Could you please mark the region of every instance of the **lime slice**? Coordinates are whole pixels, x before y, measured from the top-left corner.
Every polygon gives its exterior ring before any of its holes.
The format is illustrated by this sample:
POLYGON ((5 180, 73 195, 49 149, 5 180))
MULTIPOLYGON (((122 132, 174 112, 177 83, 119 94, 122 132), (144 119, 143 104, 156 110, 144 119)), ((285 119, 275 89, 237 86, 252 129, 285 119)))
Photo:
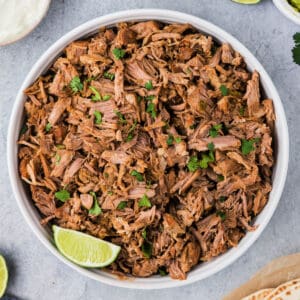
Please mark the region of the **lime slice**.
POLYGON ((83 233, 81 232, 63 228, 54 225, 53 227, 55 244, 61 253, 67 258, 73 262, 81 266, 91 268, 108 266, 110 264, 116 259, 119 253, 121 248, 118 246, 108 242, 83 233))
POLYGON ((4 257, 0 255, 0 299, 4 294, 7 286, 8 276, 8 272, 6 264, 4 257))
POLYGON ((260 0, 231 0, 234 2, 242 4, 256 4, 260 2, 260 0))

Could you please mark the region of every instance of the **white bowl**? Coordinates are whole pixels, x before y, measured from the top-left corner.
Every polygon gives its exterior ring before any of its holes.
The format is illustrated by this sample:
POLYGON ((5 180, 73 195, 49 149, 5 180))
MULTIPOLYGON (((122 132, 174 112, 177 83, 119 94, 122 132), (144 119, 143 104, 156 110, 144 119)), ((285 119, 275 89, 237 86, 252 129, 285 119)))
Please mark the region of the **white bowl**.
POLYGON ((205 278, 212 275, 228 266, 243 254, 256 241, 270 220, 278 204, 284 185, 288 168, 289 146, 288 130, 285 115, 281 101, 275 87, 270 78, 262 66, 252 54, 238 41, 232 36, 213 24, 196 17, 186 14, 174 11, 150 9, 137 9, 139 10, 122 11, 94 19, 76 28, 62 37, 47 50, 35 64, 24 81, 18 93, 11 116, 9 127, 7 148, 9 175, 15 197, 22 214, 36 235, 49 250, 64 263, 81 273, 98 281, 115 286, 139 289, 159 289, 185 285, 205 278), (82 268, 69 261, 60 254, 53 244, 51 230, 40 225, 40 216, 32 201, 26 192, 18 173, 17 142, 23 119, 23 106, 25 99, 23 90, 33 83, 37 77, 46 71, 53 61, 70 42, 95 32, 102 26, 107 26, 124 21, 140 21, 154 19, 169 23, 175 22, 184 23, 189 23, 203 32, 212 36, 217 40, 223 42, 229 42, 233 48, 241 53, 251 71, 255 69, 260 73, 262 86, 268 98, 273 99, 276 113, 275 135, 276 153, 276 163, 273 175, 273 188, 266 206, 257 218, 255 223, 260 225, 256 231, 247 233, 236 248, 231 249, 224 254, 209 262, 200 264, 191 271, 185 281, 177 281, 166 277, 154 276, 150 278, 136 278, 132 280, 119 280, 113 275, 104 271, 82 268))
MULTIPOLYGON (((15 26, 19 26, 21 25, 17 22, 24 21, 26 25, 21 29, 17 27, 18 29, 17 33, 15 32, 13 38, 12 36, 9 38, 7 37, 3 39, 3 35, 0 34, 0 46, 3 46, 11 44, 16 42, 25 37, 33 31, 40 23, 47 13, 50 5, 51 0, 40 0, 39 3, 39 9, 36 7, 31 7, 26 3, 27 2, 23 3, 25 5, 23 9, 24 11, 24 15, 19 16, 16 20, 16 15, 14 21, 15 26), (34 12, 34 17, 28 18, 24 18, 25 14, 25 17, 28 9, 33 10, 33 11, 29 12, 29 15, 33 13, 34 12), (30 19, 30 23, 27 23, 26 22, 29 22, 30 19)), ((11 2, 13 3, 9 3, 9 5, 19 5, 19 3, 15 2, 11 2)), ((1 7, 2 11, 5 8, 1 7)), ((24 1, 26 0, 21 0, 24 1)))
POLYGON ((298 12, 286 1, 288 0, 273 0, 273 2, 280 12, 292 21, 297 24, 300 25, 300 12, 298 12))

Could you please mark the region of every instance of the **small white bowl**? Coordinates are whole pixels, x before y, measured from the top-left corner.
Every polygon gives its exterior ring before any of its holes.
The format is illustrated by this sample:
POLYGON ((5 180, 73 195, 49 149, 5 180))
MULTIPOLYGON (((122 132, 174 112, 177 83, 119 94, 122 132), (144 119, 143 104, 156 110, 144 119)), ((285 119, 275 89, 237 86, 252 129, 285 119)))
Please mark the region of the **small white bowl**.
POLYGON ((289 4, 287 0, 273 0, 274 5, 277 7, 280 12, 292 21, 297 24, 300 25, 300 12, 298 12, 289 4))
POLYGON ((115 286, 128 288, 143 289, 157 289, 181 286, 206 278, 227 267, 242 255, 258 238, 270 220, 278 204, 284 185, 288 168, 289 148, 288 128, 283 107, 277 91, 270 78, 262 66, 252 54, 238 41, 232 36, 215 25, 194 16, 174 11, 151 9, 134 10, 118 12, 94 19, 76 28, 62 37, 45 52, 33 67, 22 84, 15 101, 10 121, 7 144, 7 157, 10 180, 14 194, 21 212, 35 234, 50 251, 64 263, 83 274, 98 281, 115 286), (267 97, 273 99, 276 114, 275 131, 276 163, 273 174, 273 188, 266 206, 257 218, 255 224, 260 224, 256 231, 247 233, 236 248, 231 249, 224 254, 208 262, 200 264, 191 271, 185 281, 173 280, 169 277, 153 276, 149 278, 137 278, 130 280, 120 280, 112 274, 99 270, 83 268, 74 264, 62 256, 54 246, 51 230, 40 225, 40 216, 20 179, 18 170, 17 143, 23 120, 23 106, 26 98, 22 91, 33 83, 35 79, 46 71, 53 61, 69 43, 98 31, 100 27, 112 25, 121 22, 143 20, 157 20, 168 23, 189 23, 203 32, 214 37, 219 42, 229 42, 233 48, 241 53, 251 71, 256 70, 260 73, 261 84, 267 97))
MULTIPOLYGON (((8 38, 3 39, 3 31, 2 34, 2 38, 1 35, 1 24, 3 27, 3 25, 0 20, 0 46, 3 46, 11 44, 16 42, 23 38, 32 32, 40 23, 45 16, 46 16, 51 0, 39 0, 39 8, 41 9, 37 9, 37 7, 29 7, 25 0, 21 0, 23 1, 25 6, 22 11, 27 13, 26 9, 31 10, 30 13, 35 13, 35 17, 33 18, 31 17, 29 18, 27 14, 27 22, 29 20, 32 22, 28 24, 29 23, 25 23, 22 29, 18 27, 17 32, 13 37, 8 38)), ((13 2, 9 3, 12 0, 9 0, 8 4, 9 5, 20 5, 20 2, 13 2)), ((26 14, 19 17, 19 21, 20 21, 24 22, 26 14)), ((14 20, 15 27, 16 26, 18 26, 18 23, 15 15, 14 20)), ((5 8, 1 7, 2 11, 5 8)))

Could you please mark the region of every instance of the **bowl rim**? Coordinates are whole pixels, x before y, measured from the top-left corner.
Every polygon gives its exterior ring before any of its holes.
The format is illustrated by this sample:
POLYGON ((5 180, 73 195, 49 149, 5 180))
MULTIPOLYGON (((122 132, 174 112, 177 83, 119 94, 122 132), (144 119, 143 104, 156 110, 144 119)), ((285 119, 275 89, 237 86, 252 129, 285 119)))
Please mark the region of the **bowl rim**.
POLYGON ((270 220, 277 206, 283 190, 288 168, 289 152, 289 140, 288 129, 284 110, 278 93, 270 78, 262 66, 250 51, 235 38, 224 30, 209 22, 195 16, 175 11, 159 9, 136 9, 117 12, 96 18, 85 23, 66 33, 46 50, 37 61, 27 75, 18 92, 12 111, 9 123, 7 139, 7 157, 8 169, 11 186, 19 208, 27 223, 40 241, 44 244, 46 248, 60 260, 83 275, 103 283, 118 287, 137 289, 158 289, 176 287, 190 284, 213 275, 231 264, 247 251, 250 246, 256 241, 270 220), (17 142, 21 125, 25 98, 23 92, 40 74, 44 72, 67 44, 97 30, 99 27, 133 20, 137 21, 148 20, 158 20, 165 22, 189 23, 201 31, 222 42, 229 42, 233 48, 241 53, 251 71, 255 69, 259 72, 262 84, 267 93, 273 100, 276 113, 276 132, 280 139, 280 144, 278 144, 277 159, 274 173, 273 186, 267 205, 259 215, 256 222, 259 226, 256 231, 247 233, 236 248, 228 250, 226 253, 207 263, 202 263, 189 272, 187 279, 183 281, 173 280, 168 277, 135 278, 131 280, 120 280, 113 275, 104 271, 98 271, 86 269, 72 263, 59 253, 53 244, 53 240, 48 232, 40 225, 37 211, 32 202, 26 195, 18 173, 17 142))
POLYGON ((36 22, 31 25, 28 29, 18 36, 5 42, 0 42, 0 47, 3 47, 14 43, 24 38, 37 28, 38 26, 46 16, 50 6, 51 0, 43 0, 47 2, 45 2, 45 6, 43 11, 40 15, 36 22))
POLYGON ((274 5, 275 5, 280 12, 286 17, 295 23, 299 25, 300 25, 300 12, 298 12, 286 1, 288 0, 273 0, 274 5))

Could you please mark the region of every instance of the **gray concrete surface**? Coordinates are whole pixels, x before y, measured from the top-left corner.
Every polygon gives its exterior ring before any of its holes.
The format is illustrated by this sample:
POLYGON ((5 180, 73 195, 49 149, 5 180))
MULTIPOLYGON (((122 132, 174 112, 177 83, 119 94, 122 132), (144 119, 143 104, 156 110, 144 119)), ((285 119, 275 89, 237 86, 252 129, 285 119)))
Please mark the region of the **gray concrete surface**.
POLYGON ((90 300, 97 299, 123 300, 136 299, 148 300, 153 299, 175 300, 180 299, 215 300, 242 283, 272 258, 300 251, 300 230, 299 221, 300 205, 299 201, 300 187, 299 181, 300 175, 300 136, 299 132, 300 124, 300 67, 292 62, 291 50, 293 42, 292 36, 300 27, 293 24, 279 13, 270 0, 263 0, 260 5, 252 6, 237 5, 229 0, 136 0, 132 1, 112 0, 53 0, 48 15, 36 30, 27 37, 15 44, 0 49, 0 212, 0 252, 7 257, 10 273, 8 292, 21 299, 66 300, 86 299, 90 300), (286 111, 289 127, 291 143, 290 168, 283 196, 276 212, 267 228, 259 239, 246 254, 229 267, 212 277, 185 287, 154 291, 136 291, 112 287, 87 279, 64 265, 44 248, 25 223, 19 211, 12 193, 8 178, 6 159, 6 135, 10 113, 18 89, 30 68, 45 50, 62 35, 78 25, 95 17, 116 11, 131 8, 166 8, 193 14, 215 23, 232 34, 254 53, 270 74, 281 96, 286 111))

